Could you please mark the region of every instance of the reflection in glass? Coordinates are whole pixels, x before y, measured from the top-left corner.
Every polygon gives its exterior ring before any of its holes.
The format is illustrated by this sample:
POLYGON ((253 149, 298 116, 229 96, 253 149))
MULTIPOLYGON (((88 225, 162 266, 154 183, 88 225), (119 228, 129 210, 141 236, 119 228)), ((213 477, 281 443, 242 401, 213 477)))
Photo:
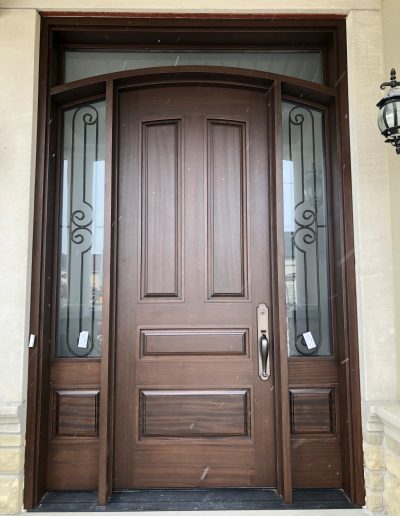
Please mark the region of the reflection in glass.
POLYGON ((60 210, 60 228, 58 296, 57 343, 56 356, 61 357, 99 357, 101 352, 101 339, 103 272, 104 202, 104 145, 105 101, 100 101, 64 111, 63 117, 61 203, 60 210))
POLYGON ((216 66, 233 67, 257 70, 294 77, 318 83, 322 83, 323 76, 322 71, 322 51, 288 52, 275 51, 243 52, 211 52, 177 51, 115 52, 65 51, 65 57, 64 82, 69 82, 93 76, 115 72, 153 67, 195 65, 200 66, 216 66))
POLYGON ((331 355, 330 307, 326 189, 325 150, 324 145, 324 112, 302 105, 284 101, 283 106, 283 168, 285 265, 288 344, 290 356, 331 355))

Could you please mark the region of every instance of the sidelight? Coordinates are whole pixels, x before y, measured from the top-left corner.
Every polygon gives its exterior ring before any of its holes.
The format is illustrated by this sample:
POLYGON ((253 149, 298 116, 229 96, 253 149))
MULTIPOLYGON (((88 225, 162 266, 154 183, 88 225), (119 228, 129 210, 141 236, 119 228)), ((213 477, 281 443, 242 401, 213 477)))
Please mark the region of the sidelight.
POLYGON ((299 103, 283 102, 283 163, 285 269, 286 307, 289 356, 331 355, 330 301, 326 185, 325 151, 324 136, 324 112, 299 103))
POLYGON ((101 350, 101 340, 103 269, 104 205, 104 145, 105 101, 100 101, 68 109, 63 112, 62 131, 62 142, 59 229, 57 316, 56 357, 99 357, 101 350))

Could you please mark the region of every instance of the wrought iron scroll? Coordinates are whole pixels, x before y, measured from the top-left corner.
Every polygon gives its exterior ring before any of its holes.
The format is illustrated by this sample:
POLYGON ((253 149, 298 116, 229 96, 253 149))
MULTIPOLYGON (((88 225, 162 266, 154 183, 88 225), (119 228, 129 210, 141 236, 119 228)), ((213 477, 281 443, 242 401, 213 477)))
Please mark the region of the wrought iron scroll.
POLYGON ((322 200, 322 193, 317 181, 316 154, 316 132, 314 114, 312 110, 303 105, 296 105, 289 111, 288 122, 288 134, 289 158, 292 163, 296 152, 295 169, 300 171, 301 186, 297 188, 297 201, 294 206, 294 230, 291 237, 292 257, 296 258, 296 272, 302 261, 302 275, 297 273, 295 278, 297 298, 293 307, 294 345, 299 354, 305 356, 317 354, 321 346, 322 340, 320 274, 319 245, 319 230, 325 228, 325 224, 319 224, 319 215, 318 211, 322 200), (307 332, 312 332, 316 347, 309 349, 303 335, 307 332), (311 293, 317 299, 316 308, 316 313, 310 314, 310 304, 311 293), (309 261, 314 253, 316 271, 310 271, 309 261), (302 300, 302 313, 299 317, 299 300, 300 296, 302 300), (306 145, 307 147, 307 160, 306 157, 306 145))
POLYGON ((93 206, 87 195, 87 173, 88 161, 93 165, 93 160, 88 160, 87 154, 88 150, 88 131, 90 127, 94 136, 94 161, 98 160, 99 132, 99 115, 97 109, 92 105, 85 105, 76 109, 72 119, 70 184, 69 201, 69 242, 67 282, 68 293, 67 297, 66 344, 69 352, 75 357, 86 357, 91 354, 94 347, 95 305, 95 285, 94 274, 91 275, 91 306, 86 306, 83 299, 85 275, 85 265, 88 259, 92 261, 91 271, 95 270, 95 255, 89 256, 92 246, 93 206), (78 331, 74 327, 71 331, 71 303, 76 300, 71 299, 71 281, 79 282, 79 308, 78 331), (84 308, 90 312, 90 330, 86 349, 77 347, 80 333, 83 329, 84 308), (74 185, 81 180, 82 199, 76 199, 74 185), (78 273, 71 271, 73 258, 79 263, 78 273))

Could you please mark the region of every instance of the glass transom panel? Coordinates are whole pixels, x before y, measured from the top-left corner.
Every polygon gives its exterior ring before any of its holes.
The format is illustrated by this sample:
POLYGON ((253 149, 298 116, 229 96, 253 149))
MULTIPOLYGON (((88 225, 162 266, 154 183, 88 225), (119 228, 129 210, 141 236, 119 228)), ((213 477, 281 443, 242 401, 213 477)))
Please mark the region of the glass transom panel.
POLYGON ((231 67, 256 70, 294 77, 321 84, 323 80, 322 53, 318 51, 295 52, 279 51, 239 52, 169 51, 157 52, 153 51, 141 52, 115 52, 65 51, 64 82, 69 82, 89 77, 116 72, 154 67, 179 66, 189 65, 231 67))

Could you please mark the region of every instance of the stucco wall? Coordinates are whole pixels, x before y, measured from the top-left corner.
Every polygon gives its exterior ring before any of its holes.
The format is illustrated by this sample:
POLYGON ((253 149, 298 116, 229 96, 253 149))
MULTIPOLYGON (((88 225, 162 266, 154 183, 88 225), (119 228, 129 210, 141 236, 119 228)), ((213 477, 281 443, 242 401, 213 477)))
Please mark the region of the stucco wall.
MULTIPOLYGON (((371 403, 368 408, 364 426, 364 442, 366 473, 367 501, 370 509, 378 511, 382 509, 393 516, 400 516, 400 404, 398 400, 391 403, 371 403)), ((400 206, 398 202, 398 196, 400 192, 400 159, 393 148, 385 143, 385 149, 387 154, 391 205, 390 210, 392 229, 393 273, 394 287, 394 303, 393 326, 391 330, 395 336, 395 341, 397 368, 398 394, 400 394, 400 253, 400 206)), ((388 81, 391 68, 395 68, 400 72, 400 61, 398 51, 400 44, 399 26, 400 22, 400 2, 396 0, 383 0, 382 9, 383 44, 384 66, 384 80, 388 81)))
MULTIPOLYGON (((396 318, 396 341, 397 361, 398 371, 400 371, 400 205, 399 201, 400 189, 400 160, 393 148, 388 148, 389 172, 391 199, 392 231, 394 264, 395 302, 396 318)), ((399 53, 400 45, 400 4, 399 0, 383 0, 382 16, 383 32, 385 81, 388 81, 391 68, 397 69, 397 77, 400 81, 400 57, 399 53)), ((398 391, 400 398, 400 376, 399 374, 398 391)))
MULTIPOLYGON (((376 126, 376 103, 379 98, 379 85, 387 76, 388 69, 396 64, 396 45, 385 55, 388 62, 384 67, 381 7, 381 0, 287 0, 283 3, 275 0, 252 0, 251 4, 243 0, 87 0, 83 6, 81 1, 19 0, 0 0, 0 61, 2 81, 0 91, 0 238, 3 247, 0 256, 0 479, 0 512, 15 512, 21 507, 22 449, 26 393, 31 245, 36 113, 36 82, 39 27, 36 9, 132 11, 141 12, 211 12, 332 13, 348 15, 349 97, 354 197, 355 241, 363 412, 366 435, 371 431, 371 410, 385 402, 394 402, 397 397, 397 377, 395 363, 396 328, 394 322, 395 307, 394 274, 399 287, 400 267, 399 208, 396 204, 396 191, 400 193, 400 159, 383 141, 376 126), (393 274, 393 248, 397 262, 393 274)), ((384 22, 395 34, 398 24, 393 21, 400 7, 398 0, 384 0, 384 22), (390 4, 395 11, 386 10, 390 4)), ((400 288, 396 289, 397 311, 400 304, 400 288)), ((383 495, 378 493, 381 508, 383 495)), ((372 488, 369 498, 376 493, 372 488)))
POLYGON ((16 511, 21 507, 21 493, 23 466, 27 374, 27 344, 29 319, 31 246, 33 203, 33 177, 36 139, 37 61, 39 18, 35 10, 0 10, 0 61, 1 65, 0 112, 0 238, 1 245, 0 260, 0 455, 0 512, 5 510, 16 511))

